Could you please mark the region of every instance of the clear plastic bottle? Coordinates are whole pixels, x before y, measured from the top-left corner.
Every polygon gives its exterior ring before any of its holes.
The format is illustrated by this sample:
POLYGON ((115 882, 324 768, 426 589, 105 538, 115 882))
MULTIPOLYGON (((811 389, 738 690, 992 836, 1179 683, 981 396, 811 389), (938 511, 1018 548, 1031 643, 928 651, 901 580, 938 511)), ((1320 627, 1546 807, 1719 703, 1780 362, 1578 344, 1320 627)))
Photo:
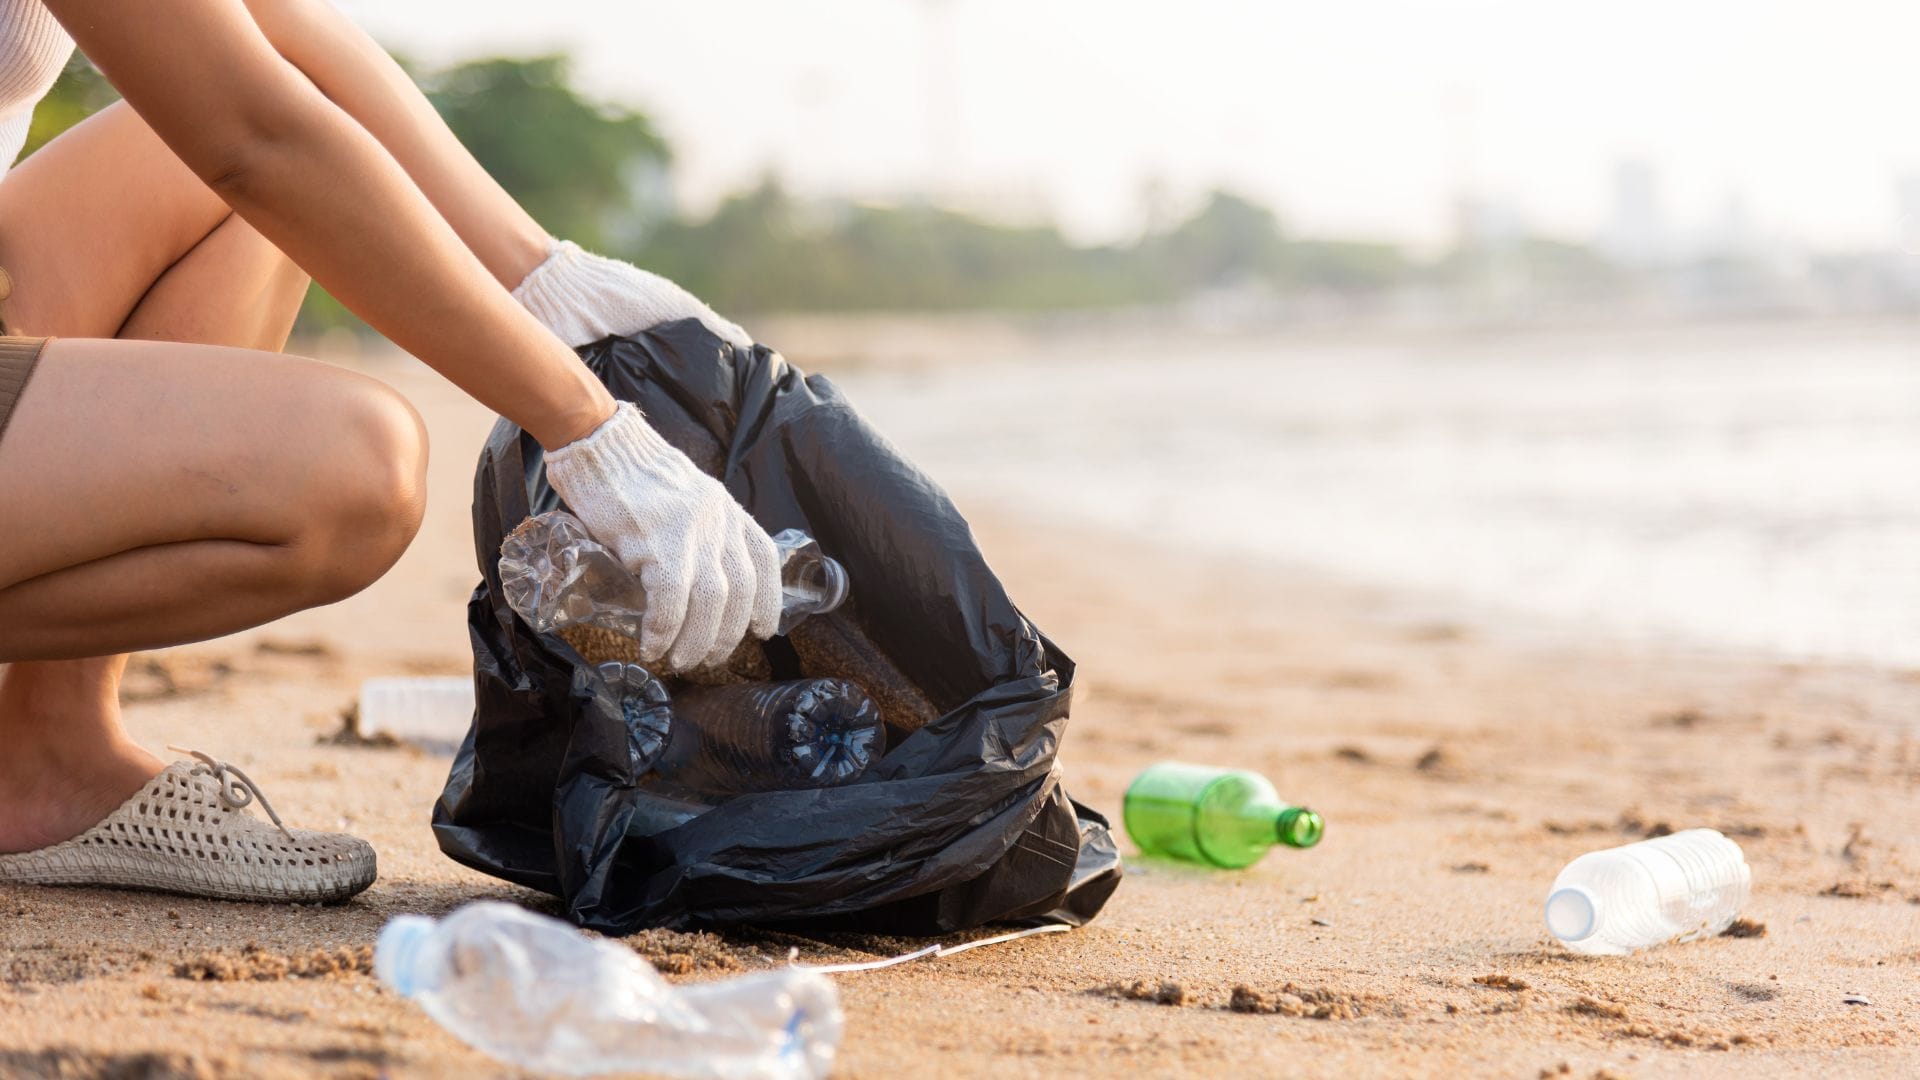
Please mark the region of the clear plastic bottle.
POLYGON ((364 737, 387 736, 400 740, 435 747, 456 746, 463 740, 475 713, 474 681, 468 676, 428 676, 424 677, 388 677, 368 679, 361 686, 358 702, 357 733, 364 737))
POLYGON ((886 753, 886 731, 876 703, 855 684, 838 678, 684 689, 673 698, 674 734, 657 768, 665 779, 692 789, 725 794, 837 786, 858 780, 886 753))
POLYGON ((1716 935, 1731 925, 1750 894, 1751 872, 1738 845, 1717 831, 1702 828, 1588 853, 1570 862, 1557 877, 1543 909, 1549 931, 1572 951, 1588 954, 1624 955, 1640 948, 1716 935))
POLYGON ((813 1080, 828 1074, 844 1025, 835 987, 820 973, 786 968, 715 982, 673 986, 630 948, 612 940, 588 938, 566 923, 502 902, 470 903, 442 920, 401 915, 387 924, 376 942, 377 977, 464 1041, 514 1066, 575 1076, 633 1072, 710 1080, 813 1080))
POLYGON ((1146 769, 1131 783, 1123 799, 1123 818, 1128 833, 1144 853, 1179 858, 1225 868, 1242 868, 1260 860, 1276 843, 1303 849, 1318 843, 1324 831, 1324 822, 1317 812, 1283 802, 1268 780, 1254 772, 1163 761, 1146 769))
MULTIPOLYGON (((538 633, 551 633, 574 625, 595 625, 630 638, 640 637, 646 599, 638 577, 628 571, 611 551, 590 537, 582 521, 562 510, 530 517, 503 541, 499 566, 504 596, 510 607, 538 633)), ((782 559, 783 608, 778 630, 783 635, 808 616, 834 610, 846 600, 850 585, 843 567, 822 553, 817 542, 799 530, 788 529, 772 537, 782 559)))
POLYGON ((674 708, 669 692, 648 670, 638 665, 617 661, 609 661, 596 666, 595 703, 603 714, 620 718, 628 730, 630 765, 636 776, 652 768, 666 747, 674 729, 674 708))

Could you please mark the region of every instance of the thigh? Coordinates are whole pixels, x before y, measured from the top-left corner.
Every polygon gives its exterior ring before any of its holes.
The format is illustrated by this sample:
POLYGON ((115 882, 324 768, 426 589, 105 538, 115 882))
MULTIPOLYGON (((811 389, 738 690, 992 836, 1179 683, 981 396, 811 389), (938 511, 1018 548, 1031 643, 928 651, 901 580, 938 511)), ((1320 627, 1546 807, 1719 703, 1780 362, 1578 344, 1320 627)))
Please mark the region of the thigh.
POLYGON ((15 292, 5 305, 8 319, 18 333, 88 337, 114 337, 156 280, 227 217, 230 209, 173 154, 125 102, 114 104, 70 129, 16 167, 0 183, 0 264, 14 276, 15 292))
POLYGON ((282 545, 297 540, 307 505, 326 504, 343 471, 365 471, 363 447, 393 445, 389 430, 417 425, 409 407, 383 383, 316 361, 235 348, 155 342, 61 339, 48 344, 0 442, 0 588, 137 548, 211 539, 282 545))
POLYGON ((155 280, 116 336, 125 339, 204 343, 278 351, 284 347, 308 288, 308 277, 244 220, 232 214, 155 280))

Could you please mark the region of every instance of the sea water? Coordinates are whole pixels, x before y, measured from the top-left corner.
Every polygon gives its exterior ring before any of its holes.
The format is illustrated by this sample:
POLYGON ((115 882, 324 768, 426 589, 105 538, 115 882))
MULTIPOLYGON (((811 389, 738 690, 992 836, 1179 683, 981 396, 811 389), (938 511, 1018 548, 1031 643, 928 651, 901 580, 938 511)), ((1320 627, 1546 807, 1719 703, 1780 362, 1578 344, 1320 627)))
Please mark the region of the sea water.
POLYGON ((1902 326, 1804 322, 1769 325, 1594 331, 1276 336, 1148 344, 1061 342, 929 371, 857 371, 839 379, 859 406, 971 510, 1032 510, 1191 550, 1258 556, 1354 581, 1414 589, 1467 616, 1543 615, 1546 623, 1669 647, 1689 644, 1920 667, 1920 332, 1902 326))

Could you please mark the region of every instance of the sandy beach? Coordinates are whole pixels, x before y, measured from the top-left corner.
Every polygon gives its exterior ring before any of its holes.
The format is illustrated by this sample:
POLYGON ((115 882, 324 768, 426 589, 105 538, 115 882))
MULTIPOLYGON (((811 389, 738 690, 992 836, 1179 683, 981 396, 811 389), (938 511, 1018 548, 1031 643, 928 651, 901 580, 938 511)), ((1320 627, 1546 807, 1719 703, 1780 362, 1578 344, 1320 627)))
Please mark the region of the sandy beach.
MULTIPOLYGON (((1081 685, 1062 758, 1072 794, 1117 820, 1121 792, 1137 769, 1167 757, 1255 767, 1328 820, 1325 842, 1225 874, 1137 860, 1107 911, 1085 929, 839 979, 847 1018, 839 1076, 961 1076, 1912 1076, 1920 1061, 1920 671, 1782 660, 1730 651, 1660 649, 1434 616, 1390 592, 1229 557, 1197 560, 970 502, 981 543, 1023 609, 1080 663, 1081 685), (1718 828, 1741 843, 1754 872, 1745 933, 1618 958, 1576 957, 1545 936, 1539 906, 1557 869, 1584 851, 1696 825, 1718 828)), ((383 921, 400 912, 442 913, 474 898, 545 899, 460 868, 439 854, 426 823, 449 759, 420 749, 337 744, 341 712, 366 676, 467 671, 464 602, 476 578, 467 511, 473 456, 492 419, 433 374, 410 364, 372 363, 426 413, 435 445, 428 524, 395 573, 360 597, 231 639, 135 658, 127 721, 146 746, 189 745, 245 767, 294 825, 354 830, 379 849, 380 882, 341 908, 251 906, 128 893, 0 887, 0 1077, 472 1077, 516 1074, 457 1042, 371 978, 365 955, 383 921)), ((674 978, 702 979, 783 962, 790 947, 820 962, 872 958, 917 947, 906 940, 652 933, 631 940, 674 978)))

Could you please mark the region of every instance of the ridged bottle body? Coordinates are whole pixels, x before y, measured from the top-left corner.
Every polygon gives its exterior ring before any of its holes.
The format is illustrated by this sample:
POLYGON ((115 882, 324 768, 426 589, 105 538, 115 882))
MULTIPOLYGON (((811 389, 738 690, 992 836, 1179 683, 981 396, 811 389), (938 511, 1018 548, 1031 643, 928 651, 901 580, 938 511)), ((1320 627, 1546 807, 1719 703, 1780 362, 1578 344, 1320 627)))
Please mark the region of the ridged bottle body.
POLYGON ((1752 874, 1738 845, 1713 829, 1696 829, 1585 854, 1573 860, 1557 876, 1544 908, 1549 931, 1572 951, 1588 954, 1623 955, 1641 948, 1717 935, 1731 924, 1749 897, 1752 874))
POLYGON ((470 676, 380 677, 367 680, 360 689, 357 733, 365 737, 388 736, 396 739, 430 743, 459 743, 472 720, 476 702, 473 680, 470 676))
POLYGON ((811 1080, 828 1074, 844 1023, 834 986, 818 973, 785 969, 678 988, 668 983, 631 949, 615 941, 586 938, 568 924, 502 902, 473 903, 440 920, 408 915, 396 918, 380 933, 376 954, 376 974, 458 1037, 501 1060, 525 1068, 571 1075, 632 1072, 716 1080, 811 1080))
POLYGON ((1228 868, 1242 868, 1257 861, 1276 844, 1305 848, 1319 842, 1324 826, 1318 813, 1282 802, 1271 783, 1257 773, 1164 761, 1142 772, 1129 787, 1123 801, 1123 817, 1128 833, 1143 852, 1228 868))
POLYGON ((856 684, 837 678, 682 689, 673 699, 674 734, 657 767, 663 778, 698 791, 722 794, 838 786, 858 780, 886 753, 886 733, 877 705, 856 684))

